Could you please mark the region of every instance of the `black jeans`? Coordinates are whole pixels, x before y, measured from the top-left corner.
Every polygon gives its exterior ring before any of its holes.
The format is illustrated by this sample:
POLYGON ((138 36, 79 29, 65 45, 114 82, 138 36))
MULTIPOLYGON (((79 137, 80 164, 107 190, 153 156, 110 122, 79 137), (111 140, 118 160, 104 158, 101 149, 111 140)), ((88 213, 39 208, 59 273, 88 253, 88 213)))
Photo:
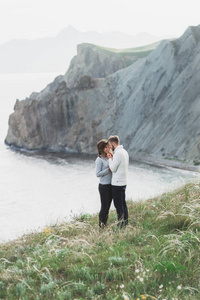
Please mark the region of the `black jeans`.
POLYGON ((112 193, 113 197, 114 205, 116 209, 119 223, 117 224, 122 227, 123 225, 127 225, 128 223, 128 209, 126 204, 125 197, 126 185, 124 186, 116 186, 112 185, 112 193))
POLYGON ((107 184, 105 185, 99 184, 99 190, 101 202, 101 209, 99 213, 99 226, 106 225, 108 219, 109 211, 112 200, 112 188, 111 184, 107 184))

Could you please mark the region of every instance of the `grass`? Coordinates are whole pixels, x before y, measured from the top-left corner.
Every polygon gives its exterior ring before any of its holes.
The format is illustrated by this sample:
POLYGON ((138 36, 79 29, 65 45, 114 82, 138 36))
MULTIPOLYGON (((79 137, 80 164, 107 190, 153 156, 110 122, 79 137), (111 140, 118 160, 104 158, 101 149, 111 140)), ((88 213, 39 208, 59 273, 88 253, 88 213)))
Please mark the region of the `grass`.
POLYGON ((108 48, 100 46, 95 45, 98 49, 107 53, 109 52, 114 53, 123 53, 121 54, 127 53, 131 53, 129 54, 141 52, 153 51, 160 43, 160 42, 161 41, 157 42, 143 46, 131 48, 124 49, 120 49, 108 48))
POLYGON ((126 67, 128 67, 139 59, 146 57, 158 46, 160 42, 157 42, 155 43, 139 47, 124 49, 119 49, 107 48, 99 46, 93 45, 94 46, 100 51, 107 54, 108 55, 118 57, 119 59, 123 59, 126 67))
POLYGON ((144 202, 135 203, 128 200, 129 216, 129 225, 120 231, 116 225, 116 214, 114 210, 110 214, 107 229, 98 229, 98 215, 82 215, 76 218, 70 223, 65 223, 46 228, 41 232, 37 232, 24 236, 17 240, 0 245, 0 299, 93 299, 120 300, 175 299, 190 299, 195 300, 200 299, 200 257, 199 253, 200 239, 200 183, 193 183, 175 191, 144 202))

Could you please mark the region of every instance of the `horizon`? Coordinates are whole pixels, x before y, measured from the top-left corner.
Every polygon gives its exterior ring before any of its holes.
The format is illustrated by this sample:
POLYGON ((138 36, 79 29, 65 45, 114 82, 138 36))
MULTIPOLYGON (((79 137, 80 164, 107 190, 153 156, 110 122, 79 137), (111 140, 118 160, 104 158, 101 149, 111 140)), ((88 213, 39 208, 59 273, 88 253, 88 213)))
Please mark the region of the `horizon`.
POLYGON ((189 6, 180 0, 169 0, 164 3, 158 0, 142 0, 139 2, 132 0, 102 0, 100 3, 94 0, 86 0, 82 2, 79 0, 70 1, 66 0, 49 1, 45 0, 41 1, 37 0, 0 0, 1 9, 0 12, 0 45, 11 40, 19 39, 32 40, 56 36, 64 29, 70 26, 81 32, 86 32, 93 31, 99 33, 117 32, 134 36, 143 32, 156 37, 169 36, 180 37, 189 26, 196 26, 200 24, 198 10, 193 8, 199 5, 198 0, 191 0, 189 6))
MULTIPOLYGON (((106 31, 102 32, 94 30, 90 30, 86 31, 80 30, 71 25, 68 25, 60 30, 59 32, 54 35, 50 36, 38 37, 30 39, 28 38, 12 38, 2 43, 0 43, 0 47, 1 46, 4 44, 14 41, 26 41, 30 42, 38 40, 40 40, 48 38, 55 38, 61 34, 62 34, 62 32, 66 30, 71 29, 80 33, 84 34, 93 33, 101 35, 112 34, 122 34, 122 35, 131 37, 136 38, 139 36, 145 35, 150 36, 154 38, 162 40, 162 39, 173 38, 178 38, 181 36, 177 36, 168 34, 161 36, 157 36, 147 32, 139 32, 135 34, 130 34, 120 31, 114 30, 110 31, 106 31)), ((182 35, 189 26, 183 31, 182 35)))

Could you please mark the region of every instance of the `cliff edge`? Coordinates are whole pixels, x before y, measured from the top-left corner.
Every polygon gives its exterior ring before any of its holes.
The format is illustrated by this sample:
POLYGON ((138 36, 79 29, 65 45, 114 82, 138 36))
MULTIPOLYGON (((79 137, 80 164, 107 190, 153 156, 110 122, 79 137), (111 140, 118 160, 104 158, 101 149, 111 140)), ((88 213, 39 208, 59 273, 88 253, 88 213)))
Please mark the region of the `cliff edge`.
POLYGON ((155 49, 137 56, 135 60, 132 55, 132 60, 127 67, 124 58, 116 63, 115 56, 92 45, 90 49, 84 45, 78 49, 78 55, 72 60, 70 68, 65 75, 58 78, 39 94, 34 93, 25 100, 16 102, 14 112, 10 117, 8 133, 5 141, 9 145, 29 149, 42 149, 54 151, 66 151, 96 153, 96 142, 100 139, 113 134, 119 135, 122 143, 132 156, 137 155, 151 155, 157 157, 183 160, 188 161, 195 161, 200 159, 200 36, 200 26, 188 28, 180 38, 172 41, 163 40, 155 49), (100 52, 105 53, 98 59, 100 52))

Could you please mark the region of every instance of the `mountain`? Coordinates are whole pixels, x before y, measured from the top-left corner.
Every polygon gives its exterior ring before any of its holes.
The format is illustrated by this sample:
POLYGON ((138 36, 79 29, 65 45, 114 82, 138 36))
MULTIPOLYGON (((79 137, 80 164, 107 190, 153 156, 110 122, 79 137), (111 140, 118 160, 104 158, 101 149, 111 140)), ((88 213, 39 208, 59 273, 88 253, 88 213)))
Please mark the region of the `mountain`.
POLYGON ((119 70, 127 67, 132 64, 140 58, 147 56, 159 43, 159 42, 150 45, 137 48, 132 48, 120 50, 116 49, 112 49, 98 46, 90 44, 82 44, 77 46, 77 55, 71 60, 70 66, 63 79, 67 82, 68 87, 73 87, 76 83, 82 76, 86 74, 94 78, 104 78, 113 73, 119 70))
POLYGON ((24 40, 12 40, 0 46, 0 64, 1 66, 0 73, 39 72, 59 72, 63 74, 69 66, 70 60, 76 53, 76 48, 78 44, 85 43, 90 43, 113 48, 126 48, 135 47, 156 42, 159 38, 148 34, 142 33, 136 36, 132 36, 117 32, 102 33, 102 34, 95 32, 81 32, 70 26, 61 31, 57 36, 50 38, 37 39, 32 41, 24 40))
MULTIPOLYGON (((28 98, 22 101, 16 101, 15 110, 9 119, 9 128, 6 140, 8 145, 29 149, 42 149, 54 151, 70 151, 82 153, 96 153, 96 143, 99 139, 107 137, 112 134, 117 134, 121 138, 121 142, 128 151, 131 157, 138 155, 148 155, 159 158, 166 158, 190 161, 195 161, 200 159, 200 40, 200 25, 195 27, 189 27, 181 37, 172 41, 164 40, 154 49, 144 55, 145 46, 141 52, 137 52, 137 59, 127 66, 115 71, 111 65, 117 51, 106 50, 92 45, 81 45, 77 56, 65 75, 58 78, 39 94, 34 93, 28 98), (81 73, 80 78, 76 76, 79 62, 86 72, 81 73), (102 64, 104 69, 105 76, 99 77, 102 64), (74 79, 70 81, 68 76, 69 72, 74 79), (94 76, 97 68, 97 77, 94 76)), ((135 50, 131 49, 132 56, 135 50)), ((124 55, 122 51, 122 58, 129 50, 124 55)))

